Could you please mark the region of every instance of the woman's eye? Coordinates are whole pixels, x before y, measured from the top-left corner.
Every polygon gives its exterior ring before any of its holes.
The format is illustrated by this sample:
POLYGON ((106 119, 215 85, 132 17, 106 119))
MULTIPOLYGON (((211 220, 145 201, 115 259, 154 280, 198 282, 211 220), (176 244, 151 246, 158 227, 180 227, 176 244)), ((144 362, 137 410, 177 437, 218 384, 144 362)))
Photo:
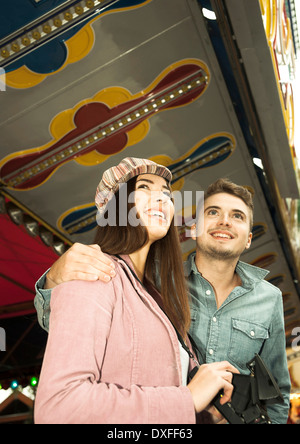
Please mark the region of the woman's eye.
MULTIPOLYGON (((152 191, 155 193, 159 192, 157 191, 155 191, 151 190, 149 186, 145 184, 142 184, 137 186, 137 190, 141 189, 145 190, 152 191)), ((162 193, 170 199, 171 199, 172 196, 170 192, 168 191, 162 191, 162 193)))

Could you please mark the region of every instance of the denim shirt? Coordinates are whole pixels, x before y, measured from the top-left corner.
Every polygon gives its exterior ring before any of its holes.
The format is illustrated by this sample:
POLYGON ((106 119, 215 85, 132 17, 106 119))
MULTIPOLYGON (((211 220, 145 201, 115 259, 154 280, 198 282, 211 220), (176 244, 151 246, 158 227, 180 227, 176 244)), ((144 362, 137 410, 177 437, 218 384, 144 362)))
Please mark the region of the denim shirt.
POLYGON ((51 269, 48 269, 38 280, 35 285, 35 289, 36 293, 34 301, 34 305, 37 312, 38 321, 40 325, 45 331, 49 332, 50 308, 50 303, 52 290, 50 289, 45 290, 44 288, 47 273, 51 269))
MULTIPOLYGON (((236 270, 242 281, 242 286, 235 288, 218 310, 214 290, 208 281, 204 279, 197 269, 194 253, 185 264, 185 274, 188 280, 190 296, 191 316, 191 324, 190 333, 206 363, 217 362, 227 360, 243 374, 249 374, 246 364, 254 358, 255 354, 259 353, 275 378, 285 399, 285 404, 277 404, 268 407, 268 413, 273 423, 287 423, 290 400, 290 379, 287 364, 282 295, 278 288, 264 280, 268 272, 242 262, 238 263, 236 270)), ((49 322, 51 290, 43 290, 46 272, 36 284, 35 306, 37 311, 39 323, 45 330, 49 330, 49 322)))
POLYGON ((193 254, 185 264, 185 274, 188 280, 190 296, 191 316, 191 324, 190 333, 206 363, 217 362, 227 360, 243 374, 249 374, 246 364, 254 358, 255 354, 260 355, 272 373, 280 388, 286 402, 282 405, 278 404, 268 407, 268 412, 273 423, 286 423, 288 416, 291 386, 287 363, 284 321, 282 295, 280 290, 265 280, 268 271, 250 265, 242 262, 238 263, 236 270, 242 282, 242 286, 236 287, 218 310, 214 290, 210 283, 202 277, 195 264, 195 254, 193 254))

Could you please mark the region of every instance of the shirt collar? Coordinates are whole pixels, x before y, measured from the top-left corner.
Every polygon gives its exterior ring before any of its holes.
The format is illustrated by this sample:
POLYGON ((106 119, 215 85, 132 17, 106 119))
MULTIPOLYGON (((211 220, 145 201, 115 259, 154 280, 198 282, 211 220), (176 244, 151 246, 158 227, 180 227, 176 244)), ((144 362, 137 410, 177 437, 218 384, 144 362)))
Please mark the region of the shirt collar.
POLYGON ((245 286, 250 285, 254 282, 259 282, 265 279, 265 278, 269 273, 269 271, 249 264, 241 261, 239 261, 237 265, 237 272, 241 278, 245 286))
MULTIPOLYGON (((239 260, 236 270, 238 274, 242 280, 243 286, 247 287, 249 286, 253 286, 253 283, 259 282, 263 280, 269 273, 269 271, 246 263, 239 260)), ((202 276, 198 270, 196 265, 195 260, 196 253, 192 253, 184 264, 184 269, 185 277, 188 278, 190 277, 192 273, 197 274, 202 276)))
POLYGON ((197 268, 195 263, 195 259, 196 253, 191 253, 193 254, 190 254, 186 262, 184 262, 184 273, 186 278, 188 278, 192 273, 196 274, 200 274, 197 268))

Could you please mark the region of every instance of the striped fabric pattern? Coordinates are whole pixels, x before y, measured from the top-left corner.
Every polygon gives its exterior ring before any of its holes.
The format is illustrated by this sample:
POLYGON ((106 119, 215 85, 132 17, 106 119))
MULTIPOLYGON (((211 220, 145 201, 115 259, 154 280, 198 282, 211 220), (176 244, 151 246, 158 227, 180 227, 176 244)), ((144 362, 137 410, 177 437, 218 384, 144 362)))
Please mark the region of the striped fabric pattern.
POLYGON ((99 214, 104 214, 107 204, 114 194, 119 190, 120 184, 128 182, 133 177, 143 174, 153 174, 158 175, 164 178, 170 183, 172 179, 172 174, 169 169, 150 160, 130 157, 127 157, 121 161, 118 165, 110 168, 103 173, 102 179, 99 184, 96 192, 95 201, 99 214))

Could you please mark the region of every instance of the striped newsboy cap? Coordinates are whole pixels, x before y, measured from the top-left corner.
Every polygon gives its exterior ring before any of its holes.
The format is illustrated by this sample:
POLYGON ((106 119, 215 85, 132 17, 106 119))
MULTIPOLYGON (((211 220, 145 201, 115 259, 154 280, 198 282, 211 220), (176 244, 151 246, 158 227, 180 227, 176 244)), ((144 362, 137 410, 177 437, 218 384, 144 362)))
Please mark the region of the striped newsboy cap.
POLYGON ((118 190, 121 184, 127 182, 134 177, 143 174, 151 174, 158 175, 164 178, 170 183, 172 179, 172 174, 169 169, 150 160, 146 159, 127 157, 121 161, 118 165, 110 168, 104 172, 101 180, 97 188, 95 199, 96 206, 98 210, 98 213, 102 214, 105 212, 107 204, 118 190))

